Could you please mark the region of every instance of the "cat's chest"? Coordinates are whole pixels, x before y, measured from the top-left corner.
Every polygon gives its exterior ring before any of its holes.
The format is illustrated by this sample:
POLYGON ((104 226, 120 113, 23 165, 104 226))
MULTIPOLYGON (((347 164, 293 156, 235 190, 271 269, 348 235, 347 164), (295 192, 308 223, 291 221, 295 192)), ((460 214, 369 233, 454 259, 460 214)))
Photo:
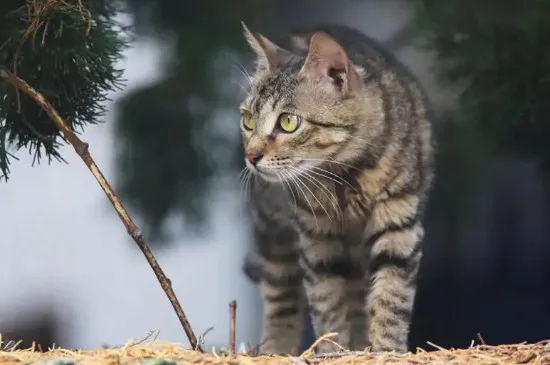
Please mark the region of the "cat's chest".
POLYGON ((335 191, 335 196, 337 197, 338 205, 343 213, 344 219, 350 223, 357 222, 366 222, 371 214, 372 204, 372 200, 358 185, 352 186, 346 186, 336 185, 334 189, 335 191))
POLYGON ((326 184, 314 190, 315 199, 318 204, 321 204, 325 207, 330 207, 332 214, 339 214, 345 221, 353 221, 357 219, 364 220, 370 215, 372 205, 372 201, 359 185, 353 184, 341 184, 334 183, 330 184, 326 184))
POLYGON ((363 229, 369 219, 372 205, 371 199, 362 191, 360 187, 344 188, 338 184, 309 187, 308 193, 300 191, 303 195, 296 196, 291 194, 286 198, 294 217, 307 225, 314 225, 322 230, 326 230, 335 233, 344 233, 363 229))

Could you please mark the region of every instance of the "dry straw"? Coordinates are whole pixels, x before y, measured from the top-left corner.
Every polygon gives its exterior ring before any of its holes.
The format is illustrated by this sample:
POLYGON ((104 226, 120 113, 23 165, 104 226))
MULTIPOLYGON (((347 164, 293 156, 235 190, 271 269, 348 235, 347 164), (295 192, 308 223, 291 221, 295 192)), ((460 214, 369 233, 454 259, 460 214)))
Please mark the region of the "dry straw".
MULTIPOLYGON (((429 364, 477 364, 486 365, 533 364, 550 365, 550 340, 532 344, 523 344, 492 346, 484 344, 466 349, 445 349, 429 343, 436 351, 429 352, 419 349, 414 353, 400 354, 392 353, 348 352, 344 351, 316 356, 313 349, 322 341, 331 342, 342 350, 341 346, 329 339, 336 334, 330 333, 321 337, 307 350, 299 356, 263 356, 235 355, 235 319, 236 303, 232 302, 230 315, 231 319, 230 353, 221 355, 214 352, 207 354, 186 349, 181 344, 152 341, 148 343, 141 341, 116 348, 85 350, 72 350, 57 348, 44 352, 37 351, 34 347, 27 349, 17 349, 17 344, 11 344, 9 349, 0 350, 0 365, 17 365, 39 363, 49 360, 58 360, 59 364, 70 362, 78 365, 111 364, 141 364, 146 360, 165 360, 179 364, 203 364, 213 365, 220 364, 249 365, 272 364, 311 365, 320 364, 340 365, 357 364, 412 364, 416 365, 429 364)), ((170 281, 164 274, 144 241, 140 231, 130 218, 120 201, 103 176, 88 152, 88 144, 79 139, 42 95, 2 64, 0 67, 0 78, 10 83, 20 91, 27 93, 46 111, 92 172, 105 192, 132 237, 143 252, 170 300, 193 347, 201 351, 200 346, 171 287, 170 281)), ((30 25, 25 36, 33 39, 39 29, 44 28, 44 33, 48 26, 47 19, 43 19, 45 14, 54 6, 63 6, 70 10, 76 10, 86 19, 90 18, 89 13, 79 0, 75 4, 64 0, 28 0, 28 5, 30 25)))
POLYGON ((485 345, 473 346, 467 349, 447 349, 439 348, 435 351, 429 352, 419 349, 415 353, 399 354, 393 353, 373 354, 368 352, 334 353, 329 356, 315 355, 311 348, 298 357, 288 356, 274 356, 222 355, 215 353, 206 354, 185 349, 181 344, 159 342, 155 341, 147 343, 129 344, 120 348, 116 348, 89 350, 80 350, 52 349, 45 353, 38 352, 33 349, 4 351, 0 353, 0 365, 15 364, 29 364, 42 362, 46 360, 71 360, 78 365, 121 364, 142 364, 145 360, 164 359, 177 364, 218 365, 216 364, 251 365, 271 364, 312 365, 321 364, 326 365, 377 364, 392 364, 396 365, 409 364, 419 365, 426 364, 479 364, 483 365, 496 364, 500 365, 519 364, 533 364, 550 365, 550 340, 532 344, 523 344, 493 346, 485 345))

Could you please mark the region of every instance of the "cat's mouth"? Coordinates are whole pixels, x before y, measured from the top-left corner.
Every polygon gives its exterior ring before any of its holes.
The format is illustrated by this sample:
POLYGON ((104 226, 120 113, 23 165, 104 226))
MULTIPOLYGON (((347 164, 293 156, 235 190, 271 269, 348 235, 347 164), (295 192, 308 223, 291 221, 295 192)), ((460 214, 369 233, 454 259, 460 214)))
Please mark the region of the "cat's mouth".
POLYGON ((247 163, 248 169, 254 174, 266 181, 274 183, 283 183, 286 179, 288 177, 289 173, 277 168, 269 167, 261 165, 254 165, 247 163))
POLYGON ((253 173, 265 180, 269 182, 282 182, 283 179, 282 176, 275 171, 271 169, 259 166, 248 166, 248 167, 251 171, 253 173))
POLYGON ((251 172, 268 182, 277 183, 283 183, 288 180, 293 178, 298 173, 303 170, 306 170, 308 165, 305 161, 296 160, 291 163, 288 161, 284 161, 283 157, 278 159, 278 162, 271 164, 253 164, 246 160, 246 165, 251 172))

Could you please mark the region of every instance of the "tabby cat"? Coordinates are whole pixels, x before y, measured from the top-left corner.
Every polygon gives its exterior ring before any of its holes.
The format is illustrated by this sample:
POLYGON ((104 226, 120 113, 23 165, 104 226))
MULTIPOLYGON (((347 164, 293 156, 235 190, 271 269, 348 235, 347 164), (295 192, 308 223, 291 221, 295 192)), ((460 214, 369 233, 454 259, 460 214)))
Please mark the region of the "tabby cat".
MULTIPOLYGON (((431 114, 425 95, 418 82, 405 67, 373 40, 353 29, 341 26, 322 26, 293 33, 277 45, 262 35, 251 31, 243 24, 244 34, 256 56, 256 71, 250 79, 250 90, 240 106, 240 125, 245 155, 245 179, 257 246, 254 263, 250 266, 260 284, 264 307, 262 336, 260 351, 266 353, 293 353, 300 340, 304 311, 309 310, 316 337, 333 331, 339 334, 331 340, 345 348, 353 350, 370 347, 372 351, 407 351, 408 336, 416 289, 416 280, 422 253, 423 228, 422 218, 433 177, 434 146, 432 139, 431 114)), ((325 340, 316 348, 321 352, 333 351, 338 347, 325 340)))

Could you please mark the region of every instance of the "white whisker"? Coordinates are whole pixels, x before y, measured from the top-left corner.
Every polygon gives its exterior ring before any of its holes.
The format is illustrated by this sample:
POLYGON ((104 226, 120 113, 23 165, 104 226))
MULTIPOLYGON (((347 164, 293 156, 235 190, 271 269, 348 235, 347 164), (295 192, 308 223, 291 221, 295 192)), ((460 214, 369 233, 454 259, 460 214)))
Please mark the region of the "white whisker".
POLYGON ((316 171, 310 170, 313 169, 317 169, 321 171, 322 172, 328 173, 337 177, 338 178, 342 179, 341 177, 328 171, 321 168, 319 168, 315 166, 308 166, 306 171, 310 171, 309 172, 322 177, 330 180, 338 184, 342 185, 344 183, 331 177, 316 171))
POLYGON ((298 182, 304 186, 307 187, 300 179, 297 175, 292 176, 291 174, 287 175, 294 181, 297 188, 301 191, 304 198, 310 207, 310 208, 315 220, 317 229, 319 229, 319 226, 317 218, 312 205, 307 197, 306 193, 304 191, 297 182, 298 182))
POLYGON ((310 166, 307 168, 315 169, 327 174, 329 174, 341 180, 339 181, 338 181, 329 177, 318 172, 314 172, 328 179, 330 179, 341 184, 345 183, 346 184, 357 193, 359 193, 359 191, 352 185, 346 180, 340 176, 322 168, 315 166, 310 166))
POLYGON ((253 177, 253 173, 248 169, 247 168, 248 172, 245 183, 245 201, 248 202, 249 202, 250 194, 250 181, 253 177))
POLYGON ((244 85, 240 83, 235 80, 230 80, 232 84, 234 84, 240 88, 242 92, 247 92, 248 90, 244 85))
POLYGON ((297 203, 295 195, 291 186, 287 179, 289 176, 291 174, 284 169, 281 169, 280 173, 284 176, 288 177, 282 180, 282 181, 286 183, 289 189, 293 199, 294 203, 294 214, 293 218, 296 216, 297 212, 297 203))
POLYGON ((244 191, 245 179, 248 173, 248 171, 247 167, 244 167, 241 171, 239 176, 240 184, 240 195, 241 199, 243 199, 244 191))
POLYGON ((342 166, 354 169, 358 171, 361 171, 355 166, 354 166, 337 161, 333 160, 326 159, 310 158, 296 158, 292 160, 299 161, 315 161, 333 163, 342 166))
MULTIPOLYGON (((332 205, 337 215, 337 218, 343 218, 343 214, 339 206, 338 201, 333 192, 320 181, 315 177, 310 174, 312 173, 316 173, 310 170, 302 169, 301 168, 300 172, 319 188, 323 189, 322 192, 332 205)), ((316 174, 321 176, 321 174, 316 174)))
MULTIPOLYGON (((337 200, 331 191, 325 186, 317 179, 309 174, 308 170, 299 169, 295 167, 292 167, 293 170, 297 171, 297 173, 303 176, 311 182, 316 186, 325 190, 321 190, 321 191, 333 206, 337 214, 341 211, 338 209, 337 200)), ((328 212, 318 199, 314 196, 325 212, 328 218, 333 221, 328 212)))
POLYGON ((241 171, 239 175, 239 179, 242 179, 247 172, 248 172, 248 168, 245 166, 241 171))
POLYGON ((376 148, 377 146, 370 142, 366 140, 356 136, 350 135, 351 138, 354 138, 358 140, 359 141, 361 141, 364 146, 366 146, 376 148))
POLYGON ((231 65, 234 67, 244 76, 248 83, 251 88, 252 86, 252 78, 246 69, 234 56, 229 53, 226 54, 235 62, 231 65))
MULTIPOLYGON (((332 219, 329 214, 328 212, 320 201, 311 190, 300 178, 300 176, 307 178, 307 176, 303 175, 301 171, 297 169, 293 169, 298 172, 297 173, 296 177, 298 180, 309 192, 318 203, 326 214, 328 218, 332 221, 332 219)), ((318 228, 319 228, 316 216, 315 216, 317 227, 318 228)), ((312 211, 313 213, 313 209, 312 207, 312 211)))

